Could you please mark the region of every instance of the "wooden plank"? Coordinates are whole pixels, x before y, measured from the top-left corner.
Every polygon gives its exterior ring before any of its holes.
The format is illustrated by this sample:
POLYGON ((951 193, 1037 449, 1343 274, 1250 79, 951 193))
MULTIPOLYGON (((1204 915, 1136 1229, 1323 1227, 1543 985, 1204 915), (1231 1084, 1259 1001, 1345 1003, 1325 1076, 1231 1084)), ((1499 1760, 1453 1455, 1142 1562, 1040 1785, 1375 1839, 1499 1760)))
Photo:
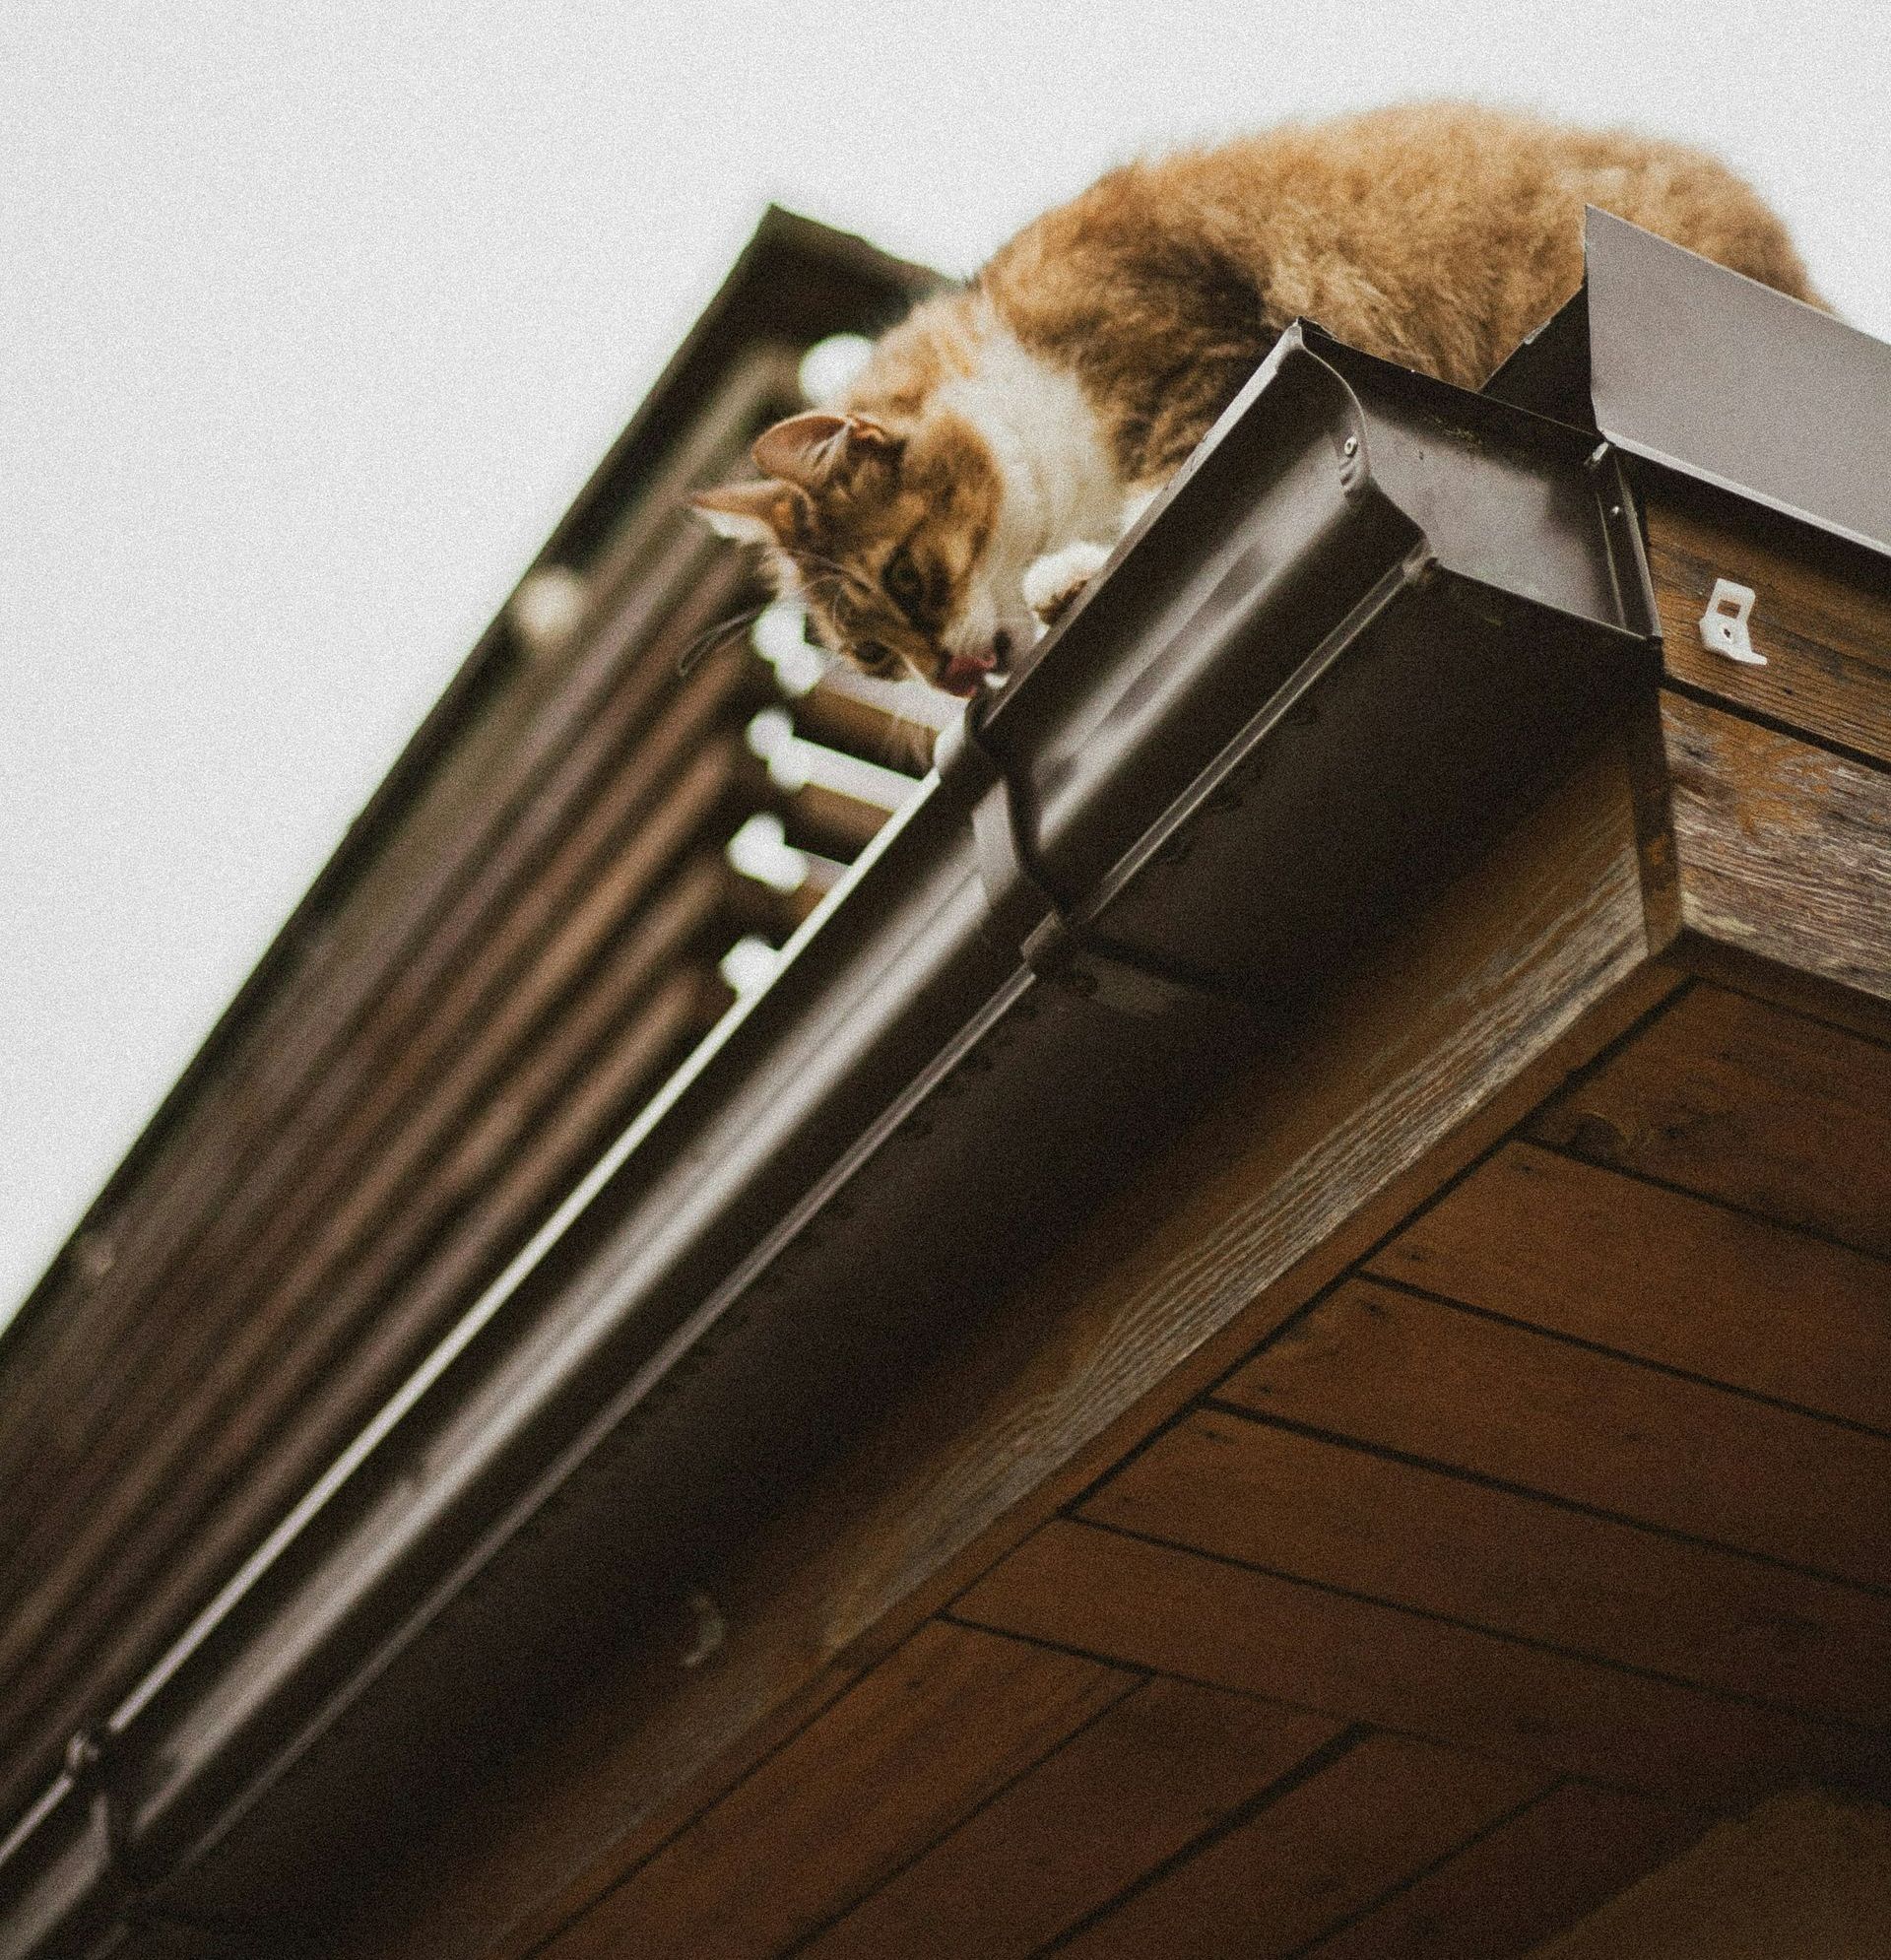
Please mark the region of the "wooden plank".
POLYGON ((1642 1174, 1828 1235, 1891 1260, 1891 1049, 1716 986, 1690 989, 1632 1042, 1551 1103, 1531 1127, 1535 1137, 1600 1164, 1642 1174))
POLYGON ((1675 678, 1731 703, 1806 730, 1814 736, 1891 760, 1891 598, 1799 559, 1747 531, 1709 521, 1655 499, 1645 506, 1651 571, 1663 632, 1665 669, 1675 678), (1703 646, 1698 626, 1718 578, 1749 586, 1757 596, 1748 624, 1751 643, 1767 665, 1745 666, 1703 646))
MULTIPOLYGON (((98 1705, 98 1681, 131 1681, 138 1665, 227 1578, 253 1539, 257 1520, 285 1513, 372 1411, 388 1383, 414 1362, 424 1334, 452 1309, 463 1306, 553 1204, 685 1043, 701 1033, 705 1015, 730 998, 719 977, 684 967, 670 974, 612 1047, 600 1054, 495 1177, 481 1208, 455 1225, 343 1352, 328 1357, 322 1392, 293 1405, 267 1438, 268 1452, 246 1470, 238 1502, 221 1503, 182 1532, 169 1510, 190 1501, 195 1487, 178 1480, 160 1486, 156 1522, 92 1581, 83 1612, 55 1619, 7 1683, 9 1714, 28 1746, 54 1752, 98 1705)), ((320 1323, 297 1330, 293 1341, 314 1344, 328 1331, 320 1323)), ((44 1603, 36 1598, 17 1609, 23 1617, 44 1603)))
POLYGON ((1569 1927, 1696 1840, 1707 1822, 1700 1814, 1592 1786, 1566 1783, 1511 1817, 1356 1922, 1308 1951, 1310 1960, 1510 1960, 1569 1927))
POLYGON ((1216 1392, 1219 1400, 1637 1520, 1863 1583, 1891 1586, 1891 1442, 1370 1281, 1352 1281, 1279 1338, 1216 1392))
POLYGON ((868 699, 846 684, 849 677, 829 675, 810 690, 789 703, 796 733, 813 742, 849 752, 918 779, 930 769, 938 731, 930 722, 903 718, 868 699))
POLYGON ((553 1960, 614 1960, 630 1951, 644 1960, 763 1960, 833 1919, 1136 1684, 1133 1674, 964 1627, 930 1623, 739 1787, 551 1942, 553 1960))
MULTIPOLYGON (((467 1002, 450 1019, 470 1060, 456 1069, 437 1051, 451 1048, 445 1026, 432 1030, 391 1079, 392 1117, 377 1133, 355 1128, 377 1099, 358 1105, 324 1156, 304 1165, 307 1191, 205 1285, 206 1298, 174 1339, 175 1351, 82 1464, 65 1466, 1 1576, 24 1605, 0 1625, 0 1680, 28 1661, 45 1666, 44 1628, 90 1591, 137 1573, 126 1546, 147 1548, 157 1564, 193 1530, 203 1507, 239 1489, 244 1451, 308 1394, 320 1366, 358 1323, 365 1289, 352 1286, 351 1259, 386 1274, 410 1265, 430 1236, 488 1192, 485 1171, 459 1176, 456 1150, 473 1116, 511 1122, 525 1135, 532 1116, 505 1076, 533 1060, 521 1028, 508 1049, 492 1050, 465 1029, 485 1024, 467 1002), (179 1521, 174 1532, 159 1522, 161 1512, 179 1521)), ((729 786, 746 763, 738 736, 703 749, 674 782, 676 824, 698 823, 727 806, 729 786)), ((625 845, 642 888, 654 869, 641 832, 625 845)), ((680 849, 688 832, 666 832, 668 851, 680 849)), ((669 814, 645 833, 665 831, 669 814)))
POLYGON ((791 847, 849 864, 870 844, 891 814, 890 809, 813 782, 779 796, 776 804, 782 817, 786 841, 791 847))
MULTIPOLYGON (((468 757, 455 750, 444 770, 417 788, 418 803, 296 957, 293 987, 279 973, 276 999, 251 1003, 222 1073, 176 1120, 146 1187, 127 1195, 112 1227, 113 1258, 81 1313, 62 1319, 50 1357, 64 1364, 31 1386, 45 1402, 38 1408, 16 1381, 6 1404, 33 1464, 48 1432, 87 1446, 77 1413, 103 1381, 140 1380, 138 1341, 152 1333, 152 1302, 216 1292, 217 1276, 296 1182, 316 1114, 344 1108, 361 1080, 373 1082, 388 1065, 368 1039, 392 1012, 430 1013, 469 947, 486 945, 518 889, 535 892, 537 873, 577 810, 588 817, 617 791, 624 762, 675 686, 676 646, 662 629, 664 609, 679 607, 672 632, 740 589, 742 581, 697 549, 655 570, 636 624, 659 630, 630 660, 616 626, 571 669, 530 668, 498 730, 473 730, 476 751, 489 733, 501 733, 500 753, 460 781, 468 757), (444 795, 455 814, 443 826, 430 809, 444 795)), ((11 1463, 0 1463, 0 1489, 15 1488, 11 1463)), ((167 1342, 158 1339, 151 1358, 167 1361, 167 1342)), ((407 1019, 393 1031, 396 1059, 407 1019)))
POLYGON ((1881 1960, 1891 1948, 1891 1809, 1820 1790, 1794 1790, 1771 1799, 1747 1817, 1721 1823, 1695 1847, 1613 1899, 1538 1953, 1532 1960, 1881 1960))
POLYGON ((1373 1734, 1134 1895, 1058 1951, 1070 1960, 1268 1960, 1293 1953, 1399 1882, 1411 1876, 1541 1790, 1541 1779, 1528 1771, 1396 1735, 1373 1734))
POLYGON ((1023 1960, 1194 1841, 1341 1732, 1333 1720, 1185 1682, 1157 1679, 1133 1692, 800 1952, 812 1960, 1023 1960))
POLYGON ((1231 1413, 1209 1410, 1169 1431, 1086 1501, 1083 1517, 1298 1578, 1611 1662, 1835 1719, 1875 1726, 1891 1718, 1891 1602, 1831 1582, 1231 1413))
MULTIPOLYGON (((10 1475, 0 1476, 69 1567, 80 1534, 95 1535, 126 1501, 120 1489, 103 1506, 92 1495, 132 1461, 140 1472, 133 1495, 143 1495, 217 1418, 207 1407, 249 1362, 267 1371, 283 1331, 304 1314, 293 1261, 318 1260, 358 1236, 360 1214, 435 1139, 410 1119, 417 1099, 424 1115, 454 1087, 438 1079, 458 1045, 504 1014, 508 994, 526 991, 522 979, 574 909, 573 891, 608 882, 619 896, 662 868, 644 838, 669 826, 668 849, 678 848, 691 810, 704 818, 753 764, 734 732, 715 750, 691 753, 744 676, 734 665, 700 679, 674 718, 614 772, 545 861, 529 861, 520 887, 488 894, 489 910, 457 927, 475 943, 441 970, 435 942, 422 947, 431 986, 392 985, 297 1108, 258 1151, 244 1195, 164 1280, 163 1300, 190 1300, 190 1313, 146 1311, 121 1339, 106 1341, 75 1382, 57 1433, 74 1439, 67 1453, 31 1452, 31 1431, 12 1439, 27 1456, 10 1475), (54 1477, 81 1523, 35 1500, 34 1479, 54 1477), (282 1281, 288 1304, 273 1316, 257 1295, 282 1281), (627 871, 610 878, 619 857, 627 871)), ((30 1545, 21 1556, 35 1571, 46 1554, 30 1545)))
POLYGON ((1683 926, 1709 940, 1882 1000, 1891 999, 1891 908, 1882 899, 1891 882, 1891 776, 1669 690, 1662 704, 1683 926))
POLYGON ((1536 1326, 1819 1412, 1891 1430, 1891 1266, 1844 1247, 1520 1143, 1506 1146, 1373 1257, 1373 1273, 1536 1326))
POLYGON ((730 1635, 714 1668, 680 1673, 669 1644, 573 1693, 569 1721, 517 1765, 506 1790, 469 1795, 471 1809, 378 1895, 351 1935, 351 1950, 420 1960, 528 1951, 840 1687, 1251 1347, 1447 1177, 1518 1121, 1576 1067, 1682 982, 1648 959, 1632 794, 1620 750, 1596 752, 1489 856, 1358 973, 1315 1002, 1290 1056, 1271 1056, 1227 1085, 1221 1100, 1009 1298, 988 1308, 774 1525, 701 1576, 725 1609, 730 1635))
POLYGON ((1071 1242, 1055 1249, 976 1337, 943 1358, 873 1450, 912 1468, 873 1478, 873 1516, 833 1612, 862 1630, 908 1591, 945 1542, 959 1545, 1012 1508, 1011 1543, 1214 1379, 1386 1231, 1448 1172, 1498 1137, 1612 1026, 1619 1030, 1680 982, 1648 962, 1631 794, 1620 755, 1603 752, 1381 957, 1328 996, 1297 1031, 1292 1053, 1265 1055, 1071 1242))
POLYGON ((1067 1520, 1046 1525, 955 1602, 953 1615, 978 1624, 1091 1651, 1122 1662, 1421 1734, 1503 1758, 1696 1803, 1729 1808, 1796 1777, 1841 1776, 1871 1756, 1872 1743, 1856 1732, 1358 1598, 1067 1520))

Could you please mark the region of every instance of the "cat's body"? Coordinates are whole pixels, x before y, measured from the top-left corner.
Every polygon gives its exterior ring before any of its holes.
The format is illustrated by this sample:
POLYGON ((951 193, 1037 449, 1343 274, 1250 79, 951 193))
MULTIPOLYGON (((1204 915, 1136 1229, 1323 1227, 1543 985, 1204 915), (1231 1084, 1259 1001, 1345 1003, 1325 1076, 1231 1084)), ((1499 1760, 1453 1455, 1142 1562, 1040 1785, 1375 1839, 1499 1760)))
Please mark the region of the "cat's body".
POLYGON ((725 534, 772 546, 782 581, 802 591, 821 639, 876 672, 905 667, 931 683, 968 693, 1063 607, 1247 380, 1290 319, 1304 314, 1352 345, 1473 388, 1581 284, 1583 205, 1593 203, 1798 298, 1815 299, 1784 228, 1749 188, 1712 158, 1675 146, 1461 105, 1401 107, 1126 166, 1025 228, 963 290, 928 301, 883 337, 840 405, 778 424, 754 447, 765 482, 707 493, 698 503, 725 534))

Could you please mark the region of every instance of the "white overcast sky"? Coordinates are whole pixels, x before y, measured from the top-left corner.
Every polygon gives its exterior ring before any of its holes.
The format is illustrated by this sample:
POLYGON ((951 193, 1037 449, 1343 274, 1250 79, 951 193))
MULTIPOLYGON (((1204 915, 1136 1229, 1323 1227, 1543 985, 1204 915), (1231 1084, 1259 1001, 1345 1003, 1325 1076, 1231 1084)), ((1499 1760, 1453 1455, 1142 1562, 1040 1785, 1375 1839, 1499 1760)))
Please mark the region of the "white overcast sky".
POLYGON ((770 197, 953 272, 968 271, 1032 213, 1141 149, 1417 96, 1459 94, 1670 134, 1720 149, 1786 214, 1823 290, 1853 322, 1891 338, 1890 7, 1882 0, 1316 4, 876 4, 876 0, 490 0, 453 6, 415 0, 7 0, 0 27, 0 1321, 33 1282, 233 993, 716 284, 770 197))

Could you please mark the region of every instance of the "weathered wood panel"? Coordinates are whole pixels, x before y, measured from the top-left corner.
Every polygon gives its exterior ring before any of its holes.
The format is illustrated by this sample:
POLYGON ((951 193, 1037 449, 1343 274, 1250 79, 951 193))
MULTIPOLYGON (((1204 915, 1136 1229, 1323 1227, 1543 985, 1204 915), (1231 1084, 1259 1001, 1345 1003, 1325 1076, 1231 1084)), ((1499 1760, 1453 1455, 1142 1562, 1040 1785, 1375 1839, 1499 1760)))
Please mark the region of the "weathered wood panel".
POLYGON ((1086 1501, 1085 1518, 1298 1578, 1584 1655, 1861 1725, 1891 1720, 1891 1602, 1844 1586, 1235 1414, 1206 1410, 1170 1430, 1086 1501))
POLYGON ((1663 724, 1669 770, 1682 924, 1707 940, 1884 1001, 1891 995, 1891 775, 1670 691, 1663 695, 1663 724))
MULTIPOLYGON (((609 1047, 506 1162, 486 1193, 484 1205, 435 1241, 424 1271, 410 1275, 393 1308, 328 1362, 328 1397, 293 1406, 265 1439, 254 1436, 252 1420, 238 1423, 238 1441, 267 1441, 268 1455, 247 1473, 241 1511, 217 1511, 166 1558, 141 1543, 90 1582, 86 1612, 52 1622, 8 1685, 15 1711, 50 1739, 69 1733, 96 1713, 93 1680, 124 1676, 232 1567, 249 1544, 254 1516, 285 1512, 320 1471, 334 1446, 336 1407, 360 1411, 410 1360, 418 1332, 469 1297, 542 1213, 547 1197, 606 1143, 611 1125, 704 1029, 730 996, 718 977, 685 968, 670 975, 638 1013, 636 1025, 609 1047), (61 1675, 77 1660, 85 1671, 61 1675)), ((195 1479, 161 1488, 159 1509, 145 1529, 160 1546, 158 1533, 201 1488, 195 1479)), ((295 1331, 294 1341, 304 1349, 318 1347, 328 1330, 316 1322, 295 1331)), ((21 1612, 40 1621, 44 1601, 33 1600, 21 1612)))
POLYGON ((1273 1960, 1296 1951, 1540 1792, 1543 1779, 1528 1771, 1399 1736, 1372 1734, 1144 1887, 1060 1949, 1071 1960, 1273 1960))
MULTIPOLYGON (((392 1055, 470 947, 494 934, 521 880, 528 884, 580 803, 590 804, 642 733, 674 672, 675 650, 659 639, 624 671, 625 637, 615 623, 570 671, 528 670, 508 707, 477 818, 461 807, 476 786, 455 782, 450 800, 463 819, 415 863, 405 829, 363 873, 360 889, 307 950, 293 987, 260 1005, 226 1078, 195 1102, 110 1239, 108 1266, 90 1290, 85 1314, 55 1317, 46 1333, 45 1374, 19 1383, 30 1418, 40 1397, 77 1442, 98 1390, 77 1367, 71 1386, 55 1371, 63 1360, 119 1356, 133 1381, 141 1343, 153 1338, 151 1302, 180 1293, 225 1270, 286 1192, 293 1194, 305 1152, 362 1085, 385 1074, 389 1061, 377 1044, 394 1016, 392 1055)), ((699 546, 653 574, 657 588, 706 563, 699 546)), ((712 569, 696 591, 705 606, 726 601, 740 586, 712 569)), ((640 628, 652 624, 647 606, 633 609, 640 628)))
POLYGON ((1891 1441, 1383 1285, 1353 1280, 1295 1325, 1216 1392, 1225 1402, 1684 1534, 1863 1583, 1891 1586, 1891 1441))
POLYGON ((1718 987, 1697 985, 1598 1070, 1555 1100, 1531 1127, 1535 1137, 1602 1165, 1632 1171, 1820 1232, 1891 1260, 1891 1048, 1718 987))
MULTIPOLYGON (((0 1625, 0 1670, 10 1714, 23 1719, 69 1660, 128 1634, 127 1614, 152 1629, 159 1594, 169 1606, 185 1567, 208 1588, 253 1535, 263 1500, 286 1509, 387 1389, 387 1372, 362 1378, 359 1334, 389 1297, 410 1289, 366 1342, 397 1371, 457 1297, 433 1280, 450 1271, 462 1303, 584 1168, 572 1155, 598 1143, 599 1122, 621 1115, 686 1031, 695 1035, 730 996, 711 972, 673 971, 644 1002, 619 994, 621 969, 594 964, 584 987, 602 1011, 593 1020, 584 995, 568 996, 569 1019, 527 1024, 494 1050, 461 1036, 469 1067, 429 1066, 437 1035, 398 1074, 404 1094, 389 1125, 308 1179, 319 1209, 296 1229, 300 1201, 221 1274, 204 1275, 205 1301, 114 1433, 77 1465, 60 1465, 49 1494, 20 1533, 12 1590, 22 1605, 0 1625), (568 1079, 587 1058, 569 1045, 588 1030, 601 1050, 581 1082, 568 1079), (272 1459, 255 1481, 244 1475, 265 1444, 272 1459), (529 1165, 529 1184, 508 1174, 529 1165)), ((696 832, 745 760, 739 743, 706 748, 685 773, 703 787, 681 801, 670 847, 696 832)), ((648 903, 654 865, 641 835, 628 845, 640 871, 615 893, 621 928, 648 903)))
POLYGON ((1508 1317, 1822 1413, 1891 1430, 1891 1266, 1785 1226, 1518 1143, 1508 1145, 1373 1256, 1374 1273, 1508 1317))
POLYGON ((1655 499, 1645 507, 1650 562, 1663 633, 1665 665, 1673 677, 1724 700, 1804 729, 1815 737, 1891 760, 1891 597, 1793 555, 1749 531, 1712 522, 1655 499), (1748 667, 1703 645, 1698 626, 1718 578, 1749 586, 1757 596, 1748 624, 1751 643, 1768 664, 1748 667))
POLYGON ((1872 1742, 1858 1732, 1192 1552, 1062 1519, 1044 1527, 954 1603, 956 1618, 1091 1652, 1123 1662, 1438 1738, 1454 1745, 1690 1802, 1731 1807, 1795 1777, 1845 1774, 1872 1756, 1872 1742))
POLYGON ((1313 1012, 1285 1050, 1261 1059, 1117 1200, 1025 1281, 974 1340, 948 1356, 904 1411, 900 1455, 915 1469, 882 1487, 862 1558, 830 1610, 863 1628, 906 1593, 944 1544, 959 1544, 1014 1505, 1013 1540, 1217 1375, 1361 1253, 1410 1206, 1515 1121, 1580 1059, 1680 983, 1648 961, 1630 792, 1620 756, 1602 753, 1429 914, 1313 1012))
POLYGON ((1891 1948, 1891 1809, 1815 1789, 1783 1793, 1743 1818, 1722 1822, 1696 1846, 1597 1910, 1531 1960, 1881 1960, 1891 1948))
POLYGON ((1158 1678, 1134 1691, 800 1952, 814 1960, 1023 1960, 1185 1849, 1341 1732, 1332 1720, 1184 1682, 1158 1678))
POLYGON ((386 1893, 370 1905, 382 1918, 350 1933, 353 1949, 411 1957, 523 1951, 575 1915, 902 1635, 1219 1374, 1603 1044, 1683 982, 1648 962, 1632 794, 1620 751, 1598 751, 1427 915, 1321 1003, 1290 1053, 1261 1063, 1107 1209, 956 1344, 762 1537, 702 1577, 725 1610, 730 1635, 714 1668, 680 1677, 669 1647, 594 1687, 539 1752, 409 1870, 420 1897, 386 1893))
POLYGON ((554 1960, 615 1960, 627 1951, 645 1960, 767 1960, 843 1912, 902 1864, 1136 1685, 1134 1674, 964 1627, 930 1625, 548 1947, 554 1960))
MULTIPOLYGON (((496 958, 514 968, 560 931, 570 905, 560 881, 598 868, 559 856, 581 834, 606 845, 595 811, 626 812, 609 793, 591 798, 597 772, 610 776, 674 683, 674 652, 661 631, 630 660, 615 645, 616 686, 585 664, 594 717, 542 782, 507 765, 490 789, 497 800, 447 856, 480 872, 458 890, 437 865, 423 866, 428 899, 370 871, 359 900, 374 916, 335 930, 353 956, 322 945, 282 1005, 259 1011, 280 1036, 244 1058, 241 1095, 210 1092, 204 1119, 233 1128, 241 1143, 155 1172, 148 1212, 143 1193, 91 1299, 27 1325, 25 1344, 10 1341, 0 1514, 7 1551, 0 1592, 19 1607, 4 1623, 5 1666, 32 1670, 7 1681, 0 1731, 0 1804, 47 1775, 67 1732, 122 1692, 135 1657, 153 1655, 363 1417, 362 1403, 324 1398, 300 1360, 358 1352, 361 1311, 383 1295, 321 1279, 270 1290, 314 1233, 332 1238, 343 1209, 376 1186, 375 1140, 357 1131, 338 1157, 322 1158, 337 1117, 386 1111, 394 1090, 424 1110, 437 1087, 441 994, 416 982, 418 969, 463 975, 496 958), (255 1473, 253 1450, 282 1422, 309 1440, 255 1473), (419 1022, 388 1024, 398 995, 419 1022), (375 963, 381 989, 364 982, 355 957, 375 963)), ((524 1211, 495 1203, 474 1222, 484 1187, 446 1187, 429 1204, 397 1196, 396 1226, 370 1246, 368 1263, 400 1278, 440 1249, 429 1282, 450 1267, 475 1287, 576 1175, 533 1135, 520 1151, 539 1171, 524 1211)), ((676 1029, 657 1001, 648 1025, 619 1013, 614 1052, 597 1055, 583 1094, 591 1129, 608 1118, 589 1088, 608 1081, 619 1106, 674 1050, 676 1029)), ((524 1091, 564 1031, 526 1028, 509 1052, 491 1054, 480 1097, 489 1118, 503 1087, 524 1091)), ((377 1342, 397 1373, 466 1294, 425 1285, 430 1317, 403 1310, 398 1340, 377 1342)), ((753 683, 733 663, 695 704, 713 716, 753 683)), ((653 780, 630 769, 630 817, 648 805, 653 780)), ((730 588, 720 574, 693 596, 705 605, 730 588)), ((451 1121, 428 1146, 464 1141, 451 1121)), ((195 1114, 169 1146, 187 1153, 195 1114)), ((370 1400, 392 1385, 386 1375, 365 1388, 370 1400)), ((554 1126, 570 1144, 580 1126, 554 1126)), ((424 1176, 426 1152, 404 1167, 424 1176)), ((709 998, 692 971, 691 998, 709 998)))
MULTIPOLYGON (((548 867, 543 884, 513 919, 507 936, 468 955, 431 1018, 409 1030, 409 1047, 347 1108, 332 1135, 299 1133, 304 1149, 298 1182, 236 1255, 178 1278, 203 1290, 199 1313, 172 1329, 171 1351, 153 1363, 173 1392, 121 1411, 83 1465, 60 1470, 60 1491, 85 1512, 85 1537, 126 1529, 126 1510, 148 1502, 208 1433, 217 1440, 196 1471, 228 1476, 230 1459, 223 1425, 240 1408, 255 1417, 259 1399, 284 1408, 302 1393, 308 1377, 281 1366, 306 1309, 319 1292, 331 1339, 353 1323, 336 1309, 348 1260, 398 1252, 480 1187, 439 1177, 439 1161, 475 1113, 489 1106, 540 1041, 558 1038, 544 1022, 551 1003, 569 996, 612 933, 634 919, 663 864, 729 801, 749 758, 732 733, 706 746, 678 772, 633 770, 637 791, 570 863, 548 867), (667 789, 670 807, 626 840, 618 825, 651 817, 650 799, 667 789), (134 1460, 145 1473, 141 1480, 119 1474, 134 1460), (521 969, 521 938, 532 955, 521 969), (107 1503, 92 1500, 110 1484, 107 1503)), ((120 1358, 112 1372, 129 1383, 137 1372, 120 1358)), ((61 1557, 83 1557, 83 1546, 70 1540, 61 1557)), ((156 1330, 133 1349, 142 1356, 156 1330)))
POLYGON ((1698 1838, 1706 1822, 1698 1814, 1593 1786, 1567 1783, 1501 1823, 1354 1924, 1309 1950, 1308 1960, 1511 1960, 1582 1918, 1698 1838))

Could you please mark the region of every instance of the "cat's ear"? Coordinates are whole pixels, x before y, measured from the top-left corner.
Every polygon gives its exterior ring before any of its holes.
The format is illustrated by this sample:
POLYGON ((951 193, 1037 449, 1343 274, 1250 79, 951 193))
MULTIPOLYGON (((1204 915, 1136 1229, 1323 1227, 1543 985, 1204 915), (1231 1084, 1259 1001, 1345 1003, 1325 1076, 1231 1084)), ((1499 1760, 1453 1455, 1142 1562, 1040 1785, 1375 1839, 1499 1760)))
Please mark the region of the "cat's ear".
POLYGON ((794 532, 796 492, 781 481, 770 481, 722 486, 695 493, 688 498, 689 507, 700 515, 717 535, 746 544, 783 545, 794 532))
POLYGON ((818 495, 827 489, 849 486, 862 468, 873 462, 889 463, 896 459, 901 443, 880 424, 864 416, 815 411, 798 415, 775 425, 757 439, 750 453, 757 467, 770 476, 818 495))

